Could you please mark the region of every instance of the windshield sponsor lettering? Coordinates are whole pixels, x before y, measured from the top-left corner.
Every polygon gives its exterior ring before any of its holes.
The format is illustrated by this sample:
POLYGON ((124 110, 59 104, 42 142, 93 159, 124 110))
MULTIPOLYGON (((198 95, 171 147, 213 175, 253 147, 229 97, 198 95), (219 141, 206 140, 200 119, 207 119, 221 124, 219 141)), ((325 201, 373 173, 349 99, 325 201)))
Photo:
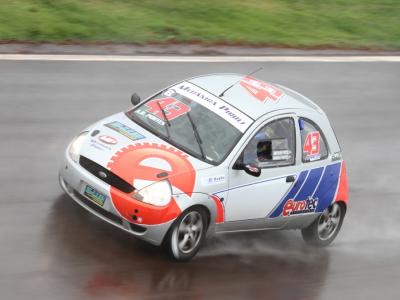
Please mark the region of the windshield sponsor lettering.
POLYGON ((223 105, 218 109, 224 111, 226 114, 234 120, 235 120, 241 125, 245 125, 246 123, 245 121, 240 118, 240 117, 230 110, 230 107, 226 106, 227 105, 223 105))
POLYGON ((184 84, 182 84, 182 85, 178 87, 181 91, 184 91, 205 101, 215 106, 216 104, 217 106, 217 102, 200 91, 199 90, 195 90, 184 84))
POLYGON ((251 124, 253 120, 241 111, 230 105, 221 99, 211 94, 192 84, 187 82, 183 82, 174 87, 174 91, 184 96, 201 104, 215 113, 224 119, 239 130, 239 131, 244 132, 251 124))

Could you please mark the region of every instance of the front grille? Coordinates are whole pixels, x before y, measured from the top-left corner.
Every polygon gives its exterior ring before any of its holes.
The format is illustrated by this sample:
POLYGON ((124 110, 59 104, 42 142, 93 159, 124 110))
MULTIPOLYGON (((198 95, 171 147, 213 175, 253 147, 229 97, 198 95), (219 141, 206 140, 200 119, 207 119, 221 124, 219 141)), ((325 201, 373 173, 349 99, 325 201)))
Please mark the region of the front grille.
POLYGON ((96 204, 79 193, 75 191, 74 192, 74 196, 82 203, 86 206, 93 210, 97 213, 101 215, 114 223, 121 225, 123 220, 119 217, 105 210, 96 204))
POLYGON ((87 158, 83 156, 80 156, 79 162, 81 166, 94 175, 98 178, 102 180, 112 186, 126 193, 130 193, 134 191, 134 187, 118 176, 102 166, 87 158), (101 177, 100 174, 101 172, 107 175, 106 176, 105 178, 101 177))

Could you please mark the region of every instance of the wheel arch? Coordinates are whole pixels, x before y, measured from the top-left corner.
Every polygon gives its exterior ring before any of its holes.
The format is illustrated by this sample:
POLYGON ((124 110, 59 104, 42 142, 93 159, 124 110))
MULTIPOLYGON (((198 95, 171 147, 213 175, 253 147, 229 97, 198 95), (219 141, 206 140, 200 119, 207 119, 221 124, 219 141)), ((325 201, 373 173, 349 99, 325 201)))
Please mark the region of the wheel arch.
POLYGON ((215 228, 215 224, 216 224, 221 213, 223 214, 223 206, 219 199, 211 195, 204 193, 194 192, 190 199, 183 197, 176 197, 178 204, 181 209, 180 215, 188 209, 195 207, 199 207, 205 210, 208 218, 208 224, 207 233, 213 233, 215 228))
POLYGON ((206 237, 213 233, 214 231, 214 227, 212 222, 211 221, 212 216, 212 212, 208 206, 202 203, 197 203, 192 205, 188 205, 184 210, 183 208, 181 212, 179 215, 171 224, 164 236, 161 243, 164 247, 166 246, 166 242, 172 231, 174 226, 173 225, 178 221, 181 216, 189 210, 196 208, 198 208, 204 211, 206 215, 207 219, 206 237))
POLYGON ((348 205, 347 201, 343 200, 336 200, 335 202, 342 206, 342 207, 344 211, 344 215, 345 215, 347 211, 347 207, 348 205))
POLYGON ((194 204, 196 205, 189 206, 185 211, 189 209, 198 208, 204 210, 206 214, 207 218, 207 230, 211 222, 211 213, 208 207, 203 204, 194 204))

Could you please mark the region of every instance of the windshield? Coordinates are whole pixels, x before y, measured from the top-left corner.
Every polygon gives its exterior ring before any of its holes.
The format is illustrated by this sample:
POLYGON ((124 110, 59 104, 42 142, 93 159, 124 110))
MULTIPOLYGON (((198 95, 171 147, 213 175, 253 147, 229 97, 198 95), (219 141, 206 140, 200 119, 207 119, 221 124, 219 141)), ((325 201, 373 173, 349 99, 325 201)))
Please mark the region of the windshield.
POLYGON ((142 104, 127 112, 127 116, 144 127, 148 130, 175 146, 204 161, 214 164, 219 164, 229 153, 236 144, 245 130, 251 125, 252 120, 242 113, 222 100, 192 84, 187 82, 183 82, 161 92, 142 104))

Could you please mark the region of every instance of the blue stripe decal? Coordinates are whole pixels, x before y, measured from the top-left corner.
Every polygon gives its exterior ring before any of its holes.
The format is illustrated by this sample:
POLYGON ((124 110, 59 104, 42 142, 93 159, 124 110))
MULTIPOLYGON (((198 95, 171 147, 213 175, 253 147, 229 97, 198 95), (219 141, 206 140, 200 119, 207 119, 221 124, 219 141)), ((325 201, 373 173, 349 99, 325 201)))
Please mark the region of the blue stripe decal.
POLYGON ((296 196, 294 200, 296 201, 300 200, 304 200, 308 198, 307 197, 312 195, 316 189, 319 181, 320 181, 321 177, 324 167, 318 167, 320 168, 313 169, 310 171, 306 181, 300 191, 296 196))
POLYGON ((341 166, 341 162, 327 166, 323 176, 319 185, 312 198, 318 199, 318 204, 315 212, 321 212, 325 210, 332 202, 335 195, 339 179, 340 172, 341 166))
POLYGON ((292 199, 297 193, 300 189, 303 183, 307 176, 308 172, 309 171, 302 171, 299 176, 298 179, 295 183, 292 188, 287 194, 281 201, 277 208, 275 209, 269 217, 274 218, 272 217, 277 217, 281 215, 283 208, 285 204, 288 199, 292 199))

